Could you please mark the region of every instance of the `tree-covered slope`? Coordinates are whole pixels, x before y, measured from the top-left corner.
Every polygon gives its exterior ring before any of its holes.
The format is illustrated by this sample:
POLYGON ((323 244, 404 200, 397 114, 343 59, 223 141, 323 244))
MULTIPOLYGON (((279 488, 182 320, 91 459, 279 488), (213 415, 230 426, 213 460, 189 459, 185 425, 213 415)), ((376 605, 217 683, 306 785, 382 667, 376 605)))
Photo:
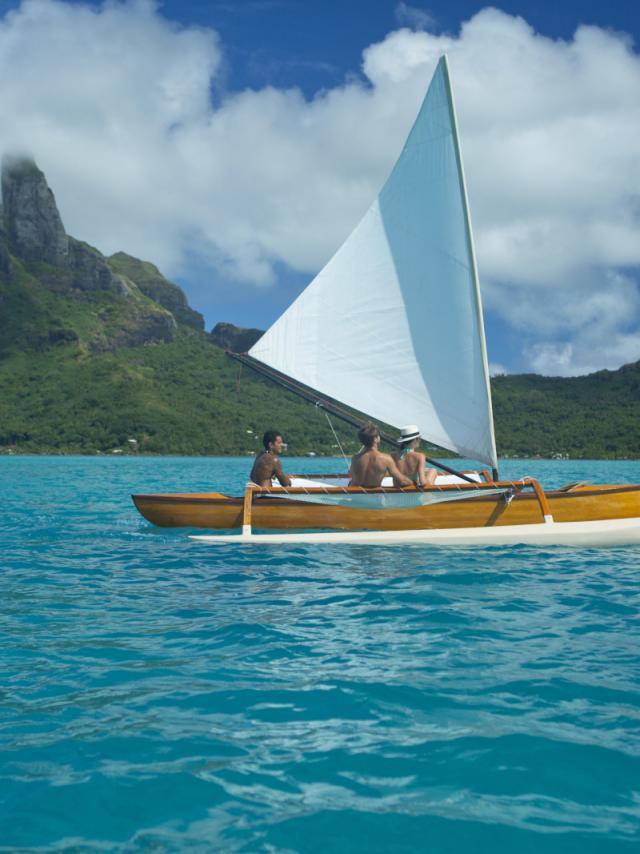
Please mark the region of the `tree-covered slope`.
MULTIPOLYGON (((95 452, 128 447, 128 439, 135 439, 141 451, 184 454, 226 454, 257 451, 263 431, 272 427, 283 431, 291 453, 323 452, 334 453, 333 440, 325 418, 308 404, 239 367, 202 336, 189 336, 179 333, 173 342, 159 345, 122 348, 112 352, 87 355, 80 353, 75 345, 62 345, 46 352, 17 354, 0 362, 0 388, 3 394, 2 417, 0 424, 0 447, 29 451, 95 452)), ((338 428, 351 451, 355 450, 354 430, 338 428)))
POLYGON ((492 388, 498 449, 500 453, 521 456, 537 454, 548 456, 559 453, 566 453, 573 457, 591 458, 640 457, 640 361, 613 371, 604 370, 587 376, 564 378, 523 375, 494 377, 492 388))

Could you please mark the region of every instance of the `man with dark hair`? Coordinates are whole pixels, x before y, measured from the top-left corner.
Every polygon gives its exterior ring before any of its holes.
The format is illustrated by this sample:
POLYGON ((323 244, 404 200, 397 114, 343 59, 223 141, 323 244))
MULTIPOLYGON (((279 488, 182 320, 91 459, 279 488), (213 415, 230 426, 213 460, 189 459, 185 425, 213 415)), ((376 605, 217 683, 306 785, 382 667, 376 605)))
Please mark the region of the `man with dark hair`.
POLYGON ((250 476, 251 481, 261 487, 271 487, 274 476, 282 486, 291 486, 290 478, 284 474, 281 461, 278 455, 282 451, 283 441, 282 434, 275 430, 269 430, 264 433, 263 440, 264 450, 257 455, 252 468, 250 476))
POLYGON ((394 487, 412 486, 412 481, 400 472, 392 456, 379 451, 380 433, 377 427, 369 421, 358 432, 358 437, 363 445, 363 449, 353 456, 349 473, 351 477, 351 485, 372 488, 379 487, 385 475, 389 474, 393 479, 394 487))

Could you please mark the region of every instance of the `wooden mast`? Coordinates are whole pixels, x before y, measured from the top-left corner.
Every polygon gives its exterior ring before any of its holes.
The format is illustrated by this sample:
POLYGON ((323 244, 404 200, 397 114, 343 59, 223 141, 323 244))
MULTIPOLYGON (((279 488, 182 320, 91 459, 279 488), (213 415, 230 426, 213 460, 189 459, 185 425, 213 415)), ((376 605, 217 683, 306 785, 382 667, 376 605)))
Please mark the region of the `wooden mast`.
POLYGON ((471 259, 473 276, 476 320, 480 343, 487 401, 492 452, 492 477, 495 482, 499 479, 497 464, 497 455, 492 404, 485 332, 484 328, 482 303, 473 235, 471 224, 465 174, 458 131, 455 105, 449 72, 447 57, 445 53, 441 60, 444 70, 444 76, 449 105, 455 152, 460 182, 466 229, 466 235, 469 253, 471 259))

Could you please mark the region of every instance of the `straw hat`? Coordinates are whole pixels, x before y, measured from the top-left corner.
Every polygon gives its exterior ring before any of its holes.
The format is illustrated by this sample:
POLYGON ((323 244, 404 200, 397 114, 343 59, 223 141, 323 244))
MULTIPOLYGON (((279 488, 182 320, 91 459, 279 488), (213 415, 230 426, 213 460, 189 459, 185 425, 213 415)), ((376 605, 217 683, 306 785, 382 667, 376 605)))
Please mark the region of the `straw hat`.
POLYGON ((420 437, 420 432, 418 426, 413 424, 401 428, 400 433, 399 441, 401 444, 405 444, 415 439, 420 437))

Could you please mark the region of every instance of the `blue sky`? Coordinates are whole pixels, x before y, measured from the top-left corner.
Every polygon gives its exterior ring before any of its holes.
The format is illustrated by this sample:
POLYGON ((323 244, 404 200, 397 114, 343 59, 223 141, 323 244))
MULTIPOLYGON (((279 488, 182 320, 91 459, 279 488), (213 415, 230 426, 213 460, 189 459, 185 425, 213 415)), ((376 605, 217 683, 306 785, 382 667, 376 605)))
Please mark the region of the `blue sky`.
POLYGON ((347 72, 358 72, 362 50, 399 26, 419 23, 421 12, 432 30, 457 33, 461 24, 486 6, 493 5, 510 14, 524 17, 538 32, 556 38, 570 38, 581 23, 625 31, 640 40, 640 5, 629 0, 578 0, 484 3, 455 1, 404 4, 416 13, 411 21, 411 11, 403 14, 399 3, 385 0, 326 0, 322 2, 303 0, 229 0, 225 2, 175 2, 169 0, 160 4, 163 14, 174 20, 213 27, 220 33, 228 49, 231 67, 229 81, 233 87, 262 86, 267 83, 279 86, 300 86, 309 97, 319 88, 338 84, 347 72))
POLYGON ((0 72, 4 69, 0 108, 0 147, 29 149, 49 178, 68 231, 107 253, 121 249, 153 261, 185 289, 192 305, 205 314, 208 329, 219 320, 263 328, 270 324, 338 247, 375 196, 400 149, 440 52, 448 50, 456 89, 484 296, 489 356, 497 370, 582 373, 640 358, 639 232, 640 174, 635 141, 638 135, 640 11, 630 2, 501 3, 495 8, 472 2, 401 3, 380 0, 314 3, 291 0, 225 0, 210 2, 71 3, 60 0, 0 1, 0 72))

